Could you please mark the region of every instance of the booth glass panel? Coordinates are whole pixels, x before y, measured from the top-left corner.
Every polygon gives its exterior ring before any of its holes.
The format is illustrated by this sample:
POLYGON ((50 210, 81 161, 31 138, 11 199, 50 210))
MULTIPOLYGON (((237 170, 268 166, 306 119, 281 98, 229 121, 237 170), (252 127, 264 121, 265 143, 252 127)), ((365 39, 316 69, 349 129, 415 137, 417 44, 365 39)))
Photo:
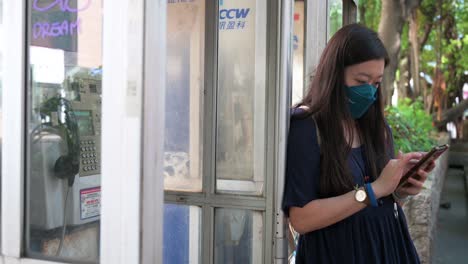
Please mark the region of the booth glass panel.
POLYGON ((265 85, 266 69, 266 0, 225 0, 219 1, 218 42, 217 130, 216 145, 216 192, 252 195, 263 195, 264 187, 264 182, 266 123, 266 89, 265 85))
POLYGON ((293 29, 294 33, 293 38, 293 83, 291 101, 292 99, 292 106, 300 102, 304 96, 304 85, 306 76, 304 76, 304 46, 305 16, 304 1, 299 1, 295 0, 294 3, 294 18, 293 29))
POLYGON ((252 264, 257 263, 262 263, 263 255, 262 256, 263 248, 263 213, 249 210, 235 209, 219 208, 215 210, 215 218, 214 263, 252 264))
POLYGON ((164 190, 197 192, 201 192, 202 188, 203 133, 204 77, 205 0, 195 0, 191 1, 168 1, 167 8, 167 56, 165 118, 164 165, 164 190))
POLYGON ((26 254, 30 257, 63 261, 97 263, 99 259, 101 190, 101 155, 102 51, 102 0, 88 0, 50 1, 28 0, 29 25, 28 63, 26 140, 27 144, 26 159, 27 164, 26 175, 26 254))
POLYGON ((165 204, 164 209, 163 240, 163 264, 182 263, 191 263, 196 264, 200 263, 201 237, 201 208, 196 206, 191 206, 171 204, 165 204))

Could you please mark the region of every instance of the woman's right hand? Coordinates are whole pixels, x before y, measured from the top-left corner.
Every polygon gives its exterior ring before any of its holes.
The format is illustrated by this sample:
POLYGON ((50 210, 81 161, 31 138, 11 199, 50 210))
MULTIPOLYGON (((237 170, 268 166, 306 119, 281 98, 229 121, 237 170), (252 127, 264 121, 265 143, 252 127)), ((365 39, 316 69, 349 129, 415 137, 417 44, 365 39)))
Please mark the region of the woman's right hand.
POLYGON ((413 152, 405 154, 400 154, 397 159, 391 159, 384 168, 381 173, 377 180, 371 184, 375 194, 377 198, 379 198, 387 196, 394 192, 397 187, 402 176, 409 166, 412 160, 420 160, 422 156, 420 152, 413 152))

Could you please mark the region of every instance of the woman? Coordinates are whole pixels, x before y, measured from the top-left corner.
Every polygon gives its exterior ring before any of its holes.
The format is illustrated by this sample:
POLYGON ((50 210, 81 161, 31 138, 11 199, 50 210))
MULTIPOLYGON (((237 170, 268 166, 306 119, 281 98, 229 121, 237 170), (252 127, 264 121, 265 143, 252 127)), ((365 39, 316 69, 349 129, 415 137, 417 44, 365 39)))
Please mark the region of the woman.
POLYGON ((428 174, 434 167, 434 163, 424 170, 418 171, 419 178, 410 178, 406 184, 397 189, 401 175, 422 157, 420 153, 401 154, 395 158, 391 131, 385 121, 383 111, 383 93, 381 82, 385 66, 388 62, 387 52, 376 33, 360 25, 354 24, 343 27, 332 38, 323 53, 309 92, 298 106, 293 109, 288 139, 286 181, 283 199, 283 210, 295 230, 300 234, 295 263, 419 263, 419 259, 409 233, 401 206, 407 197, 419 193, 428 174))

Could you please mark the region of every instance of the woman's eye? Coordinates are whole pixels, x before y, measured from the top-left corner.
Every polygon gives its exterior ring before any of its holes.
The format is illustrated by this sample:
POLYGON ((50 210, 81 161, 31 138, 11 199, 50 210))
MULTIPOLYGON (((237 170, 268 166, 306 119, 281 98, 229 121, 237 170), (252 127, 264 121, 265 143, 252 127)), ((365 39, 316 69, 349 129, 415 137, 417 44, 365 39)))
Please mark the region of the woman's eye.
POLYGON ((368 81, 359 80, 355 80, 360 84, 366 84, 367 82, 368 81))

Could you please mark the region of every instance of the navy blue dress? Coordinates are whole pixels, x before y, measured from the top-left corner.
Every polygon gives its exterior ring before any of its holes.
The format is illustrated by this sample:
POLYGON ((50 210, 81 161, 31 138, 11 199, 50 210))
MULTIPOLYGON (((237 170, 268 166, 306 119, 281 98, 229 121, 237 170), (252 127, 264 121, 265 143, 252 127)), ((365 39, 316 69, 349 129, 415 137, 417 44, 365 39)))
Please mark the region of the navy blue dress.
MULTIPOLYGON (((300 236, 296 254, 296 263, 371 263, 375 264, 382 263, 420 263, 419 259, 408 230, 404 214, 400 206, 398 206, 398 217, 394 211, 394 201, 390 196, 381 199, 383 203, 380 207, 368 207, 343 220, 332 225, 300 236)), ((288 140, 286 178, 282 208, 285 215, 289 216, 289 207, 302 207, 313 200, 318 198, 320 167, 320 147, 318 143, 314 121, 310 118, 296 118, 292 115, 288 140)), ((364 154, 362 148, 353 148, 348 158, 348 163, 356 183, 362 186, 364 182, 363 177, 366 169, 364 154)))

